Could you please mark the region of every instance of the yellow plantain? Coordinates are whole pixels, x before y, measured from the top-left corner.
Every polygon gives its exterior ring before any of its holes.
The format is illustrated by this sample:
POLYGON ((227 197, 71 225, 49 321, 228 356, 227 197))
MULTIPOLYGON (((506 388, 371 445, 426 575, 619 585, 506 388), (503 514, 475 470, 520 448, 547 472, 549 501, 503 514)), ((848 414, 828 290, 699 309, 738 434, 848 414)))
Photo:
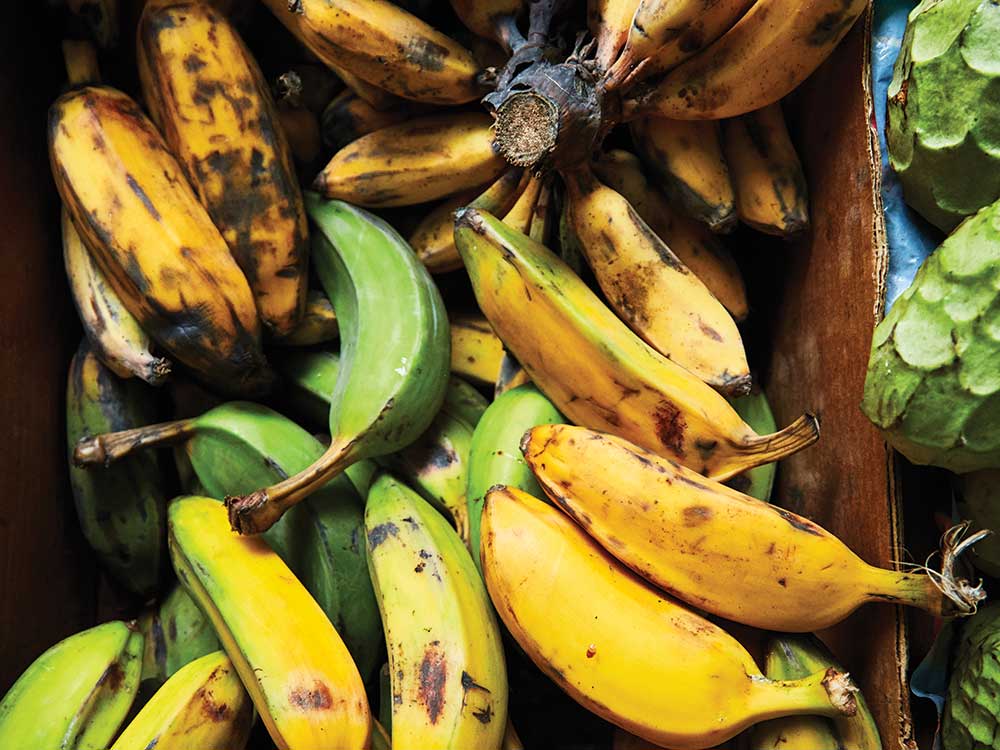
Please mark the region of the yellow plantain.
POLYGON ((455 112, 422 117, 376 131, 360 138, 337 152, 316 179, 314 187, 325 196, 371 207, 404 206, 433 200, 496 180, 507 168, 507 163, 493 150, 492 119, 484 112, 455 112))
POLYGON ((449 0, 455 13, 466 27, 480 36, 496 41, 510 52, 514 40, 523 40, 516 24, 518 17, 524 13, 527 3, 523 0, 449 0))
POLYGON ((596 179, 589 167, 564 174, 571 223, 592 270, 609 303, 632 329, 653 348, 711 386, 729 395, 739 395, 749 391, 751 380, 745 352, 737 325, 723 306, 643 220, 625 198, 596 179))
POLYGON ((596 41, 596 62, 600 71, 608 71, 618 57, 628 37, 639 0, 588 0, 587 9, 588 28, 596 41))
POLYGON ((307 277, 308 241, 307 224, 291 153, 267 84, 250 51, 222 13, 207 4, 190 0, 157 0, 146 5, 138 27, 137 60, 145 102, 170 147, 178 157, 198 195, 250 283, 261 321, 278 338, 291 332, 303 311, 307 277))
POLYGON ((480 315, 461 314, 450 317, 451 353, 451 372, 480 385, 493 386, 499 376, 504 355, 503 344, 494 332, 488 321, 480 315))
POLYGON ((809 215, 806 180, 801 163, 791 141, 780 105, 776 103, 764 108, 723 122, 722 126, 725 152, 736 190, 739 217, 744 223, 764 233, 781 236, 790 236, 802 231, 809 225, 809 215))
POLYGON ((348 88, 333 98, 323 111, 321 119, 322 138, 325 145, 335 152, 361 137, 384 127, 397 124, 406 120, 413 114, 408 106, 403 105, 383 110, 377 109, 348 88))
POLYGON ((67 92, 52 105, 49 115, 49 144, 52 169, 59 192, 83 240, 121 300, 147 333, 178 361, 188 366, 201 378, 225 391, 246 394, 263 391, 272 377, 261 350, 257 313, 250 287, 219 232, 185 180, 185 176, 156 129, 132 100, 117 90, 102 86, 84 86, 67 92))
POLYGON ((766 679, 745 649, 726 632, 645 583, 603 550, 564 514, 520 490, 499 486, 488 493, 482 523, 483 572, 492 601, 511 633, 540 669, 583 706, 616 725, 651 742, 679 750, 707 748, 725 741, 757 721, 788 715, 815 714, 830 716, 855 713, 854 688, 847 675, 830 668, 800 680, 777 682, 766 679))
POLYGON ((273 343, 291 346, 308 346, 336 340, 339 332, 336 314, 328 296, 319 290, 308 290, 304 312, 297 325, 288 335, 273 343))

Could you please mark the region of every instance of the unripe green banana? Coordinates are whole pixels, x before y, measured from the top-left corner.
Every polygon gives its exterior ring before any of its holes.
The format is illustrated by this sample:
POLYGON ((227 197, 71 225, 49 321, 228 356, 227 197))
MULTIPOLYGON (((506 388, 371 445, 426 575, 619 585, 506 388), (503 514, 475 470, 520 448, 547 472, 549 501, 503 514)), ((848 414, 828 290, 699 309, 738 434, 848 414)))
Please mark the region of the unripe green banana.
POLYGON ((0 702, 0 746, 6 750, 104 750, 109 745, 129 711, 138 689, 142 664, 143 636, 130 625, 120 621, 111 621, 66 638, 38 657, 18 679, 0 702))
POLYGON ((158 617, 163 636, 164 650, 164 669, 165 677, 169 678, 192 661, 218 650, 221 646, 211 623, 183 586, 177 585, 165 599, 160 606, 158 617))
MULTIPOLYGON (((729 400, 738 415, 758 434, 770 434, 777 431, 777 425, 765 393, 757 387, 749 394, 729 400)), ((770 501, 777 468, 777 462, 757 466, 729 480, 726 484, 731 487, 760 500, 770 501)))

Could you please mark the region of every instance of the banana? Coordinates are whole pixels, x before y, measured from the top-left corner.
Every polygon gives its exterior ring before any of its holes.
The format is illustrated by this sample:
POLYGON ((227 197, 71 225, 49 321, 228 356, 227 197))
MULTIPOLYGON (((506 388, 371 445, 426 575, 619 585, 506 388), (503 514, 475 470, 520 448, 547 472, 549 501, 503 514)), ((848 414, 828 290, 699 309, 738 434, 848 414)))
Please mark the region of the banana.
POLYGON ((341 0, 335 6, 324 0, 265 0, 265 4, 284 25, 316 56, 335 69, 345 69, 355 76, 402 98, 434 104, 462 104, 476 99, 484 93, 477 81, 478 67, 473 54, 420 19, 386 0, 341 0))
POLYGON ((555 205, 552 184, 550 180, 545 180, 537 198, 527 234, 533 240, 541 244, 546 244, 553 233, 553 229, 556 223, 555 205))
POLYGON ((407 100, 397 97, 385 90, 358 77, 342 66, 338 65, 327 59, 325 63, 341 80, 349 90, 377 111, 386 111, 397 108, 406 104, 407 100))
POLYGON ((723 397, 679 366, 655 352, 631 332, 561 260, 543 246, 510 230, 491 215, 468 208, 457 217, 456 239, 480 305, 496 332, 532 379, 570 421, 600 430, 613 432, 720 481, 758 465, 771 462, 809 446, 818 438, 818 422, 808 414, 772 436, 758 436, 744 423, 723 397))
MULTIPOLYGON (((730 400, 731 405, 739 415, 756 433, 767 434, 777 430, 777 425, 765 393, 759 389, 755 389, 749 394, 730 400)), ((729 480, 726 485, 761 501, 770 501, 777 468, 775 462, 759 466, 729 480)))
POLYGON ((509 52, 512 48, 515 41, 524 41, 516 24, 519 16, 523 15, 527 5, 523 0, 450 0, 450 4, 458 17, 467 28, 482 37, 494 40, 500 44, 509 52))
MULTIPOLYGON (((661 746, 653 744, 619 728, 615 731, 613 743, 611 750, 664 750, 661 746)), ((800 747, 803 750, 821 750, 821 748, 814 747, 811 745, 793 745, 781 746, 781 750, 795 750, 800 747)), ((727 750, 729 744, 717 746, 714 750, 727 750)), ((774 720, 775 722, 780 721, 796 721, 797 718, 774 720)), ((813 720, 811 716, 809 720, 813 720)))
POLYGON ((102 49, 111 49, 117 45, 120 27, 119 18, 119 0, 67 0, 67 5, 74 14, 84 19, 90 28, 95 39, 102 49))
POLYGON ((581 705, 614 724, 653 743, 679 750, 706 748, 727 740, 757 721, 788 715, 816 714, 828 716, 856 711, 849 677, 833 669, 822 670, 802 680, 774 682, 764 677, 743 647, 724 631, 640 580, 595 543, 565 515, 519 489, 499 487, 488 493, 483 516, 482 556, 484 577, 493 603, 512 634, 538 667, 581 705))
POLYGON ((100 82, 101 77, 96 49, 90 41, 64 39, 61 44, 68 81, 70 85, 80 85, 100 82))
POLYGON ((142 665, 143 636, 130 625, 120 621, 111 621, 71 636, 53 646, 35 660, 17 680, 0 702, 0 748, 38 750, 103 750, 109 745, 129 711, 139 684, 142 665))
POLYGON ((223 651, 215 651, 188 664, 171 677, 143 707, 113 744, 110 750, 147 750, 154 747, 158 750, 242 750, 248 741, 253 722, 253 705, 243 687, 232 663, 223 651))
POLYGON ((338 201, 327 202, 307 193, 307 209, 319 232, 314 232, 314 267, 339 316, 341 340, 340 373, 331 399, 330 422, 331 446, 311 466, 276 484, 241 497, 229 496, 227 503, 233 528, 243 533, 260 533, 270 527, 285 511, 358 460, 390 454, 413 442, 427 429, 443 401, 447 384, 450 347, 445 307, 434 282, 405 241, 386 223, 367 212, 338 201))
MULTIPOLYGON (((91 472, 70 465, 70 481, 81 530, 103 566, 116 581, 132 592, 146 597, 156 592, 167 564, 165 532, 166 518, 167 480, 157 455, 149 454, 132 458, 105 471, 91 472)), ((84 340, 70 365, 66 399, 67 434, 70 457, 78 440, 86 436, 107 431, 126 429, 152 421, 156 404, 148 387, 134 380, 120 380, 101 364, 91 346, 84 340)))
POLYGON ((191 368, 201 378, 224 391, 257 393, 269 385, 270 374, 261 349, 257 313, 249 286, 223 238, 189 186, 183 172, 151 122, 127 96, 106 86, 85 86, 68 91, 53 104, 49 113, 49 146, 53 174, 61 196, 83 240, 122 301, 146 332, 177 360, 191 368))
MULTIPOLYGON (((779 750, 797 748, 807 748, 811 750, 844 750, 833 730, 830 720, 822 717, 814 716, 794 716, 762 722, 751 730, 749 742, 749 750, 779 750)), ((770 679, 779 679, 769 675, 770 679)))
POLYGON ((428 503, 388 474, 376 479, 369 493, 365 517, 369 564, 386 635, 393 698, 391 731, 393 747, 402 750, 453 749, 500 750, 507 716, 507 678, 500 634, 486 591, 461 538, 428 503))
POLYGON ((463 314, 450 316, 451 353, 451 372, 481 385, 492 386, 498 378, 504 354, 503 344, 493 331, 488 321, 480 315, 463 314))
POLYGON ((935 576, 881 569, 865 563, 835 536, 803 517, 739 493, 616 437, 566 425, 535 427, 521 443, 525 458, 546 494, 620 561, 667 592, 707 612, 754 627, 785 632, 809 632, 834 625, 866 602, 878 601, 915 606, 936 614, 970 614, 984 593, 963 580, 955 581, 949 569, 935 576))
POLYGON ((154 608, 146 611, 136 620, 135 627, 143 638, 142 663, 136 698, 140 705, 145 703, 165 681, 167 677, 165 664, 166 650, 164 633, 159 617, 159 612, 154 608))
POLYGON ((654 349, 721 392, 736 395, 747 393, 751 383, 749 367, 738 327, 726 309, 642 219, 625 198, 596 179, 590 169, 585 166, 578 170, 564 174, 571 222, 592 270, 606 297, 621 319, 654 349))
POLYGON ((623 196, 633 207, 639 215, 668 246, 673 252, 709 289, 737 321, 745 320, 749 312, 746 290, 741 273, 732 255, 716 235, 703 224, 674 210, 663 195, 646 181, 638 157, 624 150, 613 150, 603 154, 592 166, 600 180, 623 196))
POLYGON ((628 120, 644 114, 673 119, 704 120, 734 117, 772 104, 793 90, 823 62, 847 33, 868 4, 865 0, 818 0, 806 3, 796 0, 757 0, 735 25, 710 45, 651 85, 633 87, 623 105, 623 117, 628 120))
POLYGON ((338 199, 369 207, 405 206, 430 201, 493 181, 507 169, 507 163, 493 148, 492 120, 485 112, 450 112, 445 114, 423 116, 369 133, 337 152, 315 179, 314 188, 328 198, 338 199))
POLYGON ((502 745, 502 750, 525 750, 524 745, 516 731, 516 730, 508 715, 508 718, 502 745))
POLYGON ((535 207, 541 194, 543 183, 542 178, 534 175, 529 175, 529 179, 524 189, 513 205, 502 217, 502 221, 509 227, 523 234, 529 233, 535 213, 535 207))
POLYGON ((370 717, 362 679, 346 647, 322 610, 263 539, 241 537, 230 532, 225 507, 211 498, 189 496, 175 499, 169 509, 169 538, 171 554, 179 578, 211 621, 276 746, 282 750, 306 748, 313 750, 363 750, 369 743, 370 717))
POLYGON ((494 398, 498 398, 501 395, 519 386, 530 383, 530 379, 527 374, 516 359, 506 352, 505 352, 502 360, 499 374, 494 389, 494 398))
POLYGON ((476 566, 481 569, 480 549, 481 545, 481 521, 486 492, 494 486, 500 484, 519 489, 543 500, 544 494, 519 450, 519 444, 526 431, 538 425, 565 421, 563 415, 534 385, 525 384, 503 393, 488 407, 473 434, 469 460, 467 493, 469 528, 469 548, 476 566))
POLYGON ((672 203, 682 206, 689 215, 706 224, 713 232, 722 233, 731 231, 735 228, 737 217, 735 190, 727 163, 723 154, 719 124, 714 122, 693 122, 655 117, 646 117, 630 123, 630 130, 637 150, 665 190, 672 203))
POLYGON ((619 55, 628 37, 639 0, 588 0, 587 7, 588 28, 596 41, 596 61, 599 72, 608 71, 619 55))
POLYGON ((188 593, 184 587, 178 584, 161 603, 157 617, 162 634, 164 654, 163 659, 164 675, 168 678, 193 661, 219 650, 221 646, 211 623, 188 593))
POLYGON ((339 353, 323 350, 304 351, 298 350, 290 350, 274 361, 284 383, 283 396, 293 414, 301 421, 313 429, 327 429, 330 415, 330 402, 340 369, 340 357, 339 353))
POLYGON ((466 423, 471 428, 475 429, 488 407, 490 402, 474 387, 458 377, 450 377, 442 409, 466 423))
POLYGON ((577 276, 583 277, 589 273, 584 253, 580 239, 574 231, 569 210, 569 203, 563 189, 560 211, 558 231, 558 240, 559 256, 577 276))
POLYGON ((285 337, 274 342, 278 344, 294 346, 309 346, 325 343, 336 340, 338 335, 338 326, 335 312, 329 299, 322 291, 308 289, 304 311, 295 328, 285 337))
POLYGON ((405 107, 397 107, 382 111, 374 108, 369 103, 349 89, 345 89, 330 101, 323 111, 320 120, 322 139, 325 146, 335 152, 361 137, 382 128, 403 122, 413 114, 405 107))
POLYGON ((780 105, 776 103, 765 108, 722 122, 725 155, 735 184, 739 217, 746 224, 764 233, 787 237, 801 232, 810 224, 806 182, 801 163, 791 141, 780 105))

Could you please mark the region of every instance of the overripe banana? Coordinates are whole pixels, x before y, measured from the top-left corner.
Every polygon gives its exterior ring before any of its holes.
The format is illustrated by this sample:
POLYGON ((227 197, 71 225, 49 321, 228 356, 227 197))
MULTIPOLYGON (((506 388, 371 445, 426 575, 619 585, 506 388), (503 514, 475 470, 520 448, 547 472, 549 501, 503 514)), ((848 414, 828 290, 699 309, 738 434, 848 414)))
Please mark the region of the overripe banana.
POLYGON ((362 137, 337 152, 316 178, 314 188, 328 198, 338 199, 369 207, 405 206, 430 201, 495 180, 507 167, 507 162, 493 150, 492 119, 484 112, 453 112, 444 114, 424 116, 378 130, 362 137))
POLYGON ((458 17, 466 27, 480 36, 496 41, 509 52, 514 41, 524 41, 518 29, 516 23, 519 16, 523 14, 528 4, 522 0, 450 0, 450 4, 458 17))
POLYGON ((216 387, 231 392, 256 393, 268 387, 270 374, 260 348, 259 326, 253 297, 244 275, 156 129, 133 101, 119 91, 104 86, 85 86, 68 91, 55 102, 49 111, 49 143, 51 164, 57 187, 80 235, 123 303, 145 329, 167 352, 216 387))
POLYGON ((292 332, 303 311, 307 279, 308 239, 306 219, 291 154, 267 84, 250 51, 224 15, 209 4, 187 0, 160 0, 146 5, 137 31, 137 60, 145 103, 172 151, 178 156, 190 181, 250 284, 261 321, 276 338, 292 332))
POLYGON ((852 685, 845 674, 825 668, 803 680, 774 682, 764 677, 743 647, 725 631, 668 598, 632 574, 593 541, 564 514, 518 489, 499 487, 488 493, 483 518, 482 554, 485 579, 494 605, 516 640, 541 669, 579 703, 605 719, 651 742, 678 750, 707 748, 725 741, 755 722, 787 715, 815 714, 829 716, 856 711, 852 685))
POLYGON ((17 680, 0 702, 0 748, 41 750, 104 750, 110 743, 128 714, 138 689, 142 664, 143 638, 132 626, 120 621, 111 621, 71 636, 53 646, 35 660, 17 680))
POLYGON ((72 12, 86 21, 99 45, 104 49, 111 49, 117 45, 120 27, 119 18, 119 0, 67 0, 67 4, 72 12))
POLYGON ((159 750, 243 750, 249 737, 253 722, 253 705, 243 687, 232 663, 223 651, 215 651, 190 663, 178 671, 152 696, 113 744, 110 750, 149 750, 154 747, 159 750))
POLYGON ((316 290, 308 290, 304 309, 301 317, 294 329, 286 336, 273 343, 292 346, 309 346, 325 343, 336 340, 338 333, 338 326, 335 312, 329 299, 323 292, 316 290))
POLYGON ((448 376, 450 345, 445 307, 434 282, 405 241, 386 223, 369 213, 339 201, 323 201, 313 194, 306 194, 307 209, 318 230, 314 232, 313 264, 339 318, 341 343, 340 371, 331 400, 330 421, 331 447, 309 467, 272 486, 245 495, 226 498, 232 526, 242 533, 260 533, 270 527, 286 510, 328 482, 353 462, 390 454, 415 441, 427 428, 443 402, 448 376))
POLYGON ((369 493, 365 517, 369 564, 386 635, 393 698, 391 734, 396 750, 499 750, 507 717, 507 679, 500 634, 486 591, 461 539, 438 512, 414 492, 385 473, 376 479, 369 493))
POLYGON ((277 118, 296 164, 304 173, 313 174, 319 167, 316 163, 322 152, 322 140, 319 121, 315 114, 299 104, 293 104, 288 100, 278 100, 277 105, 277 118))
POLYGON ((619 55, 629 35, 639 0, 588 0, 587 9, 588 28, 596 41, 596 61, 599 71, 608 71, 619 55))
POLYGON ((617 558, 667 592, 710 613, 759 628, 787 632, 809 632, 834 625, 866 602, 878 601, 915 606, 937 614, 970 614, 983 596, 981 588, 956 579, 948 569, 938 576, 881 569, 865 563, 837 538, 809 520, 721 485, 619 438, 568 425, 535 427, 521 444, 525 458, 546 494, 617 558))
POLYGON ((450 316, 451 353, 451 371, 481 385, 491 386, 496 382, 504 355, 503 344, 494 332, 488 321, 479 314, 459 314, 450 316))
POLYGON ((509 229, 490 214, 468 209, 457 216, 456 239, 480 305, 494 329, 540 389, 572 422, 618 434, 720 481, 758 465, 780 459, 812 444, 818 437, 818 422, 808 414, 772 436, 758 436, 744 423, 722 396, 679 366, 655 352, 631 332, 560 259, 544 247, 509 229))
POLYGON ((169 678, 186 665, 199 658, 219 650, 221 646, 211 623, 198 606, 184 587, 178 584, 162 602, 158 612, 158 620, 162 635, 164 653, 163 657, 164 675, 169 678))
POLYGON ((339 635, 315 601, 263 539, 242 537, 230 532, 225 507, 211 498, 188 496, 173 500, 169 510, 169 537, 172 560, 179 577, 211 621, 275 744, 282 750, 364 750, 369 744, 370 717, 362 679, 339 635))
POLYGON ((751 380, 746 355, 737 325, 722 304, 653 231, 624 197, 595 178, 588 166, 564 175, 571 222, 592 270, 607 299, 623 321, 655 350, 723 393, 740 395, 749 391, 751 380))
POLYGON ((363 136, 385 127, 403 122, 414 114, 408 106, 401 106, 379 111, 348 88, 332 99, 323 111, 321 117, 321 130, 323 142, 328 148, 335 152, 363 136))
MULTIPOLYGON (((731 405, 740 416, 756 433, 767 434, 777 430, 777 425, 765 393, 756 387, 750 394, 730 400, 731 405)), ((776 463, 769 463, 754 468, 729 480, 726 485, 761 501, 770 501, 777 468, 776 463)))
POLYGON ((776 103, 765 108, 722 122, 724 149, 736 189, 738 213, 741 221, 761 232, 779 236, 790 236, 802 231, 809 225, 809 214, 806 179, 800 161, 789 136, 780 104, 776 103))

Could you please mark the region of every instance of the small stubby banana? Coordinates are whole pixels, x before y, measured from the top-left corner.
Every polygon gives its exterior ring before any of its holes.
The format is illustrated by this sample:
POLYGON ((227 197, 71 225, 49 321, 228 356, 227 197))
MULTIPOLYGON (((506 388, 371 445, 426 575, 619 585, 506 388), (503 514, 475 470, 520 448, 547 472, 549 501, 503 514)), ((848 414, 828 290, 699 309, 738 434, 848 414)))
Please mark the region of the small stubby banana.
POLYGON ((409 107, 404 105, 384 110, 377 109, 349 89, 345 89, 331 100, 322 113, 320 122, 323 142, 328 148, 335 152, 361 137, 382 128, 403 122, 414 114, 409 107))
POLYGON ((179 670, 151 697, 112 745, 110 750, 191 750, 243 750, 248 740, 253 723, 253 706, 229 657, 222 651, 216 651, 193 661, 179 670))
POLYGON ((587 9, 588 27, 597 44, 596 59, 599 70, 603 72, 611 68, 625 44, 640 0, 588 0, 587 9))
POLYGON ((325 0, 298 0, 291 4, 284 0, 263 0, 271 11, 309 50, 331 67, 345 69, 358 78, 405 99, 442 105, 462 104, 478 98, 484 93, 477 80, 479 67, 472 53, 419 18, 386 0, 346 0, 333 5, 325 0))
POLYGON ((49 114, 49 145, 52 170, 60 194, 78 232, 113 288, 144 330, 173 357, 215 387, 228 392, 257 393, 269 387, 271 375, 261 349, 257 312, 249 285, 217 228, 189 185, 183 171, 154 126, 134 101, 119 91, 105 86, 82 86, 68 91, 51 106, 49 114))
POLYGON ((722 127, 725 153, 736 190, 738 212, 741 221, 759 231, 769 234, 786 237, 800 233, 809 226, 808 188, 801 163, 790 138, 780 104, 776 103, 761 109, 723 122, 722 127))
MULTIPOLYGON (((763 390, 756 388, 751 393, 730 400, 731 405, 745 422, 757 433, 766 434, 773 432, 778 428, 766 395, 763 390)), ((726 485, 761 501, 770 501, 778 464, 771 463, 756 467, 728 481, 726 485)))
POLYGON ((370 715, 362 679, 344 643, 317 603, 262 537, 242 537, 230 531, 226 510, 216 499, 193 496, 175 498, 169 509, 169 539, 171 554, 178 577, 209 618, 273 740, 280 750, 364 750, 369 744, 370 715))
POLYGON ((552 403, 532 384, 524 384, 508 391, 497 397, 488 408, 473 433, 469 462, 467 492, 469 527, 469 548, 476 566, 481 569, 480 549, 481 545, 481 521, 485 496, 492 487, 499 484, 519 489, 541 499, 546 496, 537 483, 519 448, 520 441, 527 430, 541 424, 562 422, 565 418, 552 403))
POLYGON ((331 446, 312 465, 273 485, 242 496, 230 496, 226 500, 233 528, 243 533, 259 533, 266 530, 286 511, 355 462, 391 454, 416 440, 429 426, 443 402, 448 380, 450 345, 447 317, 443 301, 432 279, 404 239, 379 217, 340 201, 323 201, 313 193, 306 193, 307 209, 315 225, 313 255, 314 267, 337 312, 340 325, 341 348, 340 372, 331 398, 330 423, 331 446))
POLYGON ((571 422, 618 435, 720 481, 762 464, 769 463, 808 447, 818 439, 818 421, 808 413, 772 436, 759 436, 739 418, 725 398, 686 370, 643 343, 552 251, 511 230, 487 213, 467 209, 457 215, 456 240, 480 306, 496 333, 542 391, 571 422))
POLYGON ((165 676, 169 678, 186 665, 199 658, 219 650, 221 646, 211 623, 182 585, 177 584, 160 605, 158 615, 159 626, 162 632, 164 654, 163 661, 165 676))
POLYGON ((464 25, 479 36, 493 40, 500 44, 509 52, 512 48, 512 42, 523 39, 516 25, 519 16, 524 14, 528 4, 523 0, 450 0, 450 4, 458 17, 464 25))
POLYGON ((137 60, 144 100, 171 150, 178 156, 191 183, 250 284, 261 320, 270 333, 279 338, 293 331, 303 311, 307 279, 308 243, 307 224, 291 153, 265 78, 247 47, 225 16, 209 4, 190 0, 163 0, 145 5, 137 33, 137 60))
POLYGON ((365 515, 369 564, 386 635, 392 694, 392 744, 399 750, 468 750, 500 750, 507 716, 507 678, 500 633, 485 587, 462 540, 439 513, 413 491, 386 473, 376 479, 369 493, 365 515))
POLYGON ((937 615, 971 614, 984 595, 980 587, 958 578, 947 568, 935 576, 882 569, 865 563, 838 538, 804 517, 740 493, 616 437, 569 425, 534 427, 521 444, 524 456, 546 494, 616 558, 668 593, 707 612, 754 627, 783 632, 809 632, 835 625, 868 601, 915 606, 937 615))
POLYGON ((105 750, 117 734, 131 707, 139 685, 142 663, 143 635, 131 625, 120 621, 111 621, 73 635, 51 647, 34 661, 17 680, 0 702, 0 748, 41 750, 105 750))
POLYGON ((564 174, 571 223, 592 270, 609 303, 628 326, 655 350, 721 392, 733 395, 746 393, 752 383, 740 331, 731 315, 703 283, 687 268, 622 195, 600 182, 588 166, 580 169, 564 174))
POLYGON ((329 299, 322 291, 309 289, 307 293, 305 305, 302 315, 294 329, 286 336, 273 343, 292 346, 309 346, 331 342, 337 339, 339 331, 335 312, 329 299))
POLYGON ((521 490, 499 486, 488 493, 483 516, 482 555, 484 577, 493 603, 512 634, 535 664, 581 705, 622 728, 656 744, 679 750, 707 748, 725 741, 757 721, 788 715, 855 713, 854 687, 846 674, 827 668, 801 680, 776 682, 766 679, 745 649, 725 631, 646 584, 605 551, 563 513, 521 490))
POLYGON ((622 106, 626 120, 646 113, 670 119, 701 120, 728 118, 762 108, 779 100, 803 82, 833 51, 868 5, 864 0, 819 0, 804 3, 799 0, 758 0, 725 34, 660 79, 651 79, 649 86, 635 86, 622 106))
POLYGON ((671 120, 658 117, 648 117, 631 122, 630 129, 637 150, 674 205, 681 206, 692 217, 704 223, 714 232, 728 232, 735 228, 737 219, 736 196, 729 168, 723 153, 719 123, 713 122, 671 120))
POLYGON ((95 39, 101 48, 108 49, 115 47, 118 41, 120 28, 119 13, 119 0, 67 0, 67 5, 73 13, 85 20, 92 32, 95 39))
POLYGON ((504 353, 503 344, 494 332, 488 321, 480 315, 470 314, 453 314, 450 319, 451 353, 451 371, 480 385, 492 386, 498 378, 504 353))
POLYGON ((485 112, 451 112, 416 118, 369 133, 338 151, 315 179, 314 188, 326 197, 369 207, 405 206, 430 201, 491 182, 507 170, 508 164, 493 148, 492 120, 485 112))

